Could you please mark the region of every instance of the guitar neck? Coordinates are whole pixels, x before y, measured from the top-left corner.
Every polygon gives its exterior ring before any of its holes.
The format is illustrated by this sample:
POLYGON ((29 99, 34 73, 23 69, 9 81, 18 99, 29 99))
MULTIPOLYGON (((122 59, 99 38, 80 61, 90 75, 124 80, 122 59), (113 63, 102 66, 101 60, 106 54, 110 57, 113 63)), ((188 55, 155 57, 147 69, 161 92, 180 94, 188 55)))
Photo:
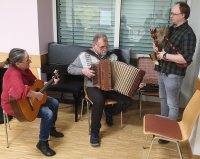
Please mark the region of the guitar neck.
POLYGON ((162 51, 162 47, 159 43, 159 42, 157 34, 157 29, 156 28, 152 30, 150 30, 151 36, 153 38, 155 46, 157 47, 159 52, 162 51))
POLYGON ((44 86, 44 87, 40 89, 41 94, 42 93, 47 89, 48 89, 51 84, 52 86, 53 81, 54 83, 54 78, 53 78, 47 82, 44 86))

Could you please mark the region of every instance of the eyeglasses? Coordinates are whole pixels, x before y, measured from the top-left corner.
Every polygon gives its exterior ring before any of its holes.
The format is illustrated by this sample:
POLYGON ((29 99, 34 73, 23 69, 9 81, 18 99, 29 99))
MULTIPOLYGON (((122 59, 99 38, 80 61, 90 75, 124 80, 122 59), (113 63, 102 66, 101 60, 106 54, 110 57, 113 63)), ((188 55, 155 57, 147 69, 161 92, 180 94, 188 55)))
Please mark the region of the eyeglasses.
POLYGON ((108 49, 108 46, 97 46, 102 50, 108 49))
POLYGON ((25 61, 20 62, 26 64, 27 64, 31 62, 32 62, 30 58, 25 61))
POLYGON ((173 16, 183 14, 181 13, 175 13, 171 12, 170 15, 173 16))
POLYGON ((98 44, 96 45, 98 46, 100 50, 106 50, 110 47, 109 46, 105 45, 102 46, 98 44))

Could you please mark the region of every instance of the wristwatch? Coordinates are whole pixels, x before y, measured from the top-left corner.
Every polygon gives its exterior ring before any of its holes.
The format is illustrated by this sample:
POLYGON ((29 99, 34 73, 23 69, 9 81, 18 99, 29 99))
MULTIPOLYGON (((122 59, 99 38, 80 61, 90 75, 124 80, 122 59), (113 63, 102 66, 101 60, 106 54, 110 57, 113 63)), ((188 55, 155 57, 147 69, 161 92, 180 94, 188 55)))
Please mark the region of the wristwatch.
POLYGON ((166 60, 167 60, 166 55, 168 54, 166 53, 163 54, 163 59, 166 60))

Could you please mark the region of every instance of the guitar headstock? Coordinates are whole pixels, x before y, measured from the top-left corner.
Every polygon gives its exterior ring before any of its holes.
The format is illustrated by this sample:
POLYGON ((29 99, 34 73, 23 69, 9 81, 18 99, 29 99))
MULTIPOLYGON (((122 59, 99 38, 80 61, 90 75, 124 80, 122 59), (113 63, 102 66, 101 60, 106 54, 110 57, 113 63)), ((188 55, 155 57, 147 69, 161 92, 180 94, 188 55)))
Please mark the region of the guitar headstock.
POLYGON ((59 79, 59 71, 58 70, 54 70, 54 73, 53 78, 57 79, 58 77, 59 79))
POLYGON ((156 28, 154 29, 150 29, 151 36, 155 41, 157 38, 157 29, 156 28))
POLYGON ((160 45, 158 40, 157 29, 156 28, 154 29, 150 29, 151 37, 153 38, 155 46, 158 48, 158 51, 162 51, 162 46, 160 45))

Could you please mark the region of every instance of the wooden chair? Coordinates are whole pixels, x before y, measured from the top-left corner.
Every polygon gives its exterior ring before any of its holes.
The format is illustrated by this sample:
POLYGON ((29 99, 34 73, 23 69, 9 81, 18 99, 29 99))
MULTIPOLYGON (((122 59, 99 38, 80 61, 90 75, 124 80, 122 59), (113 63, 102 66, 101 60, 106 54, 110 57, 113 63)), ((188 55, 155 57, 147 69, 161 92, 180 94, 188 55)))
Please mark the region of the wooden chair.
POLYGON ((191 135, 192 129, 200 113, 199 104, 200 106, 200 90, 196 90, 196 91, 185 108, 184 112, 183 113, 182 120, 179 122, 169 119, 169 118, 154 114, 147 114, 144 116, 143 123, 143 130, 145 135, 146 133, 147 136, 144 148, 148 148, 146 146, 148 135, 151 135, 153 136, 148 154, 147 159, 149 158, 153 143, 154 143, 155 139, 161 139, 169 141, 176 143, 180 157, 181 159, 183 158, 180 146, 180 143, 185 141, 189 139, 190 135, 191 135))
MULTIPOLYGON (((89 133, 90 135, 91 125, 91 107, 93 104, 93 103, 89 97, 88 96, 86 92, 85 87, 84 90, 85 96, 82 100, 82 104, 81 113, 81 119, 82 119, 84 107, 84 106, 86 102, 87 110, 88 121, 89 129, 89 133)), ((116 100, 112 99, 107 99, 105 102, 105 106, 113 106, 118 103, 116 100)), ((123 126, 123 111, 121 111, 121 129, 123 126)))
MULTIPOLYGON (((143 83, 147 86, 156 86, 158 88, 158 74, 154 69, 155 66, 151 59, 148 57, 139 57, 138 60, 138 68, 146 72, 141 83, 143 83)), ((153 90, 153 87, 152 89, 147 87, 143 87, 143 88, 138 89, 139 99, 140 116, 141 119, 142 115, 142 102, 143 96, 151 96, 158 97, 159 95, 159 90, 157 89, 153 90)))

